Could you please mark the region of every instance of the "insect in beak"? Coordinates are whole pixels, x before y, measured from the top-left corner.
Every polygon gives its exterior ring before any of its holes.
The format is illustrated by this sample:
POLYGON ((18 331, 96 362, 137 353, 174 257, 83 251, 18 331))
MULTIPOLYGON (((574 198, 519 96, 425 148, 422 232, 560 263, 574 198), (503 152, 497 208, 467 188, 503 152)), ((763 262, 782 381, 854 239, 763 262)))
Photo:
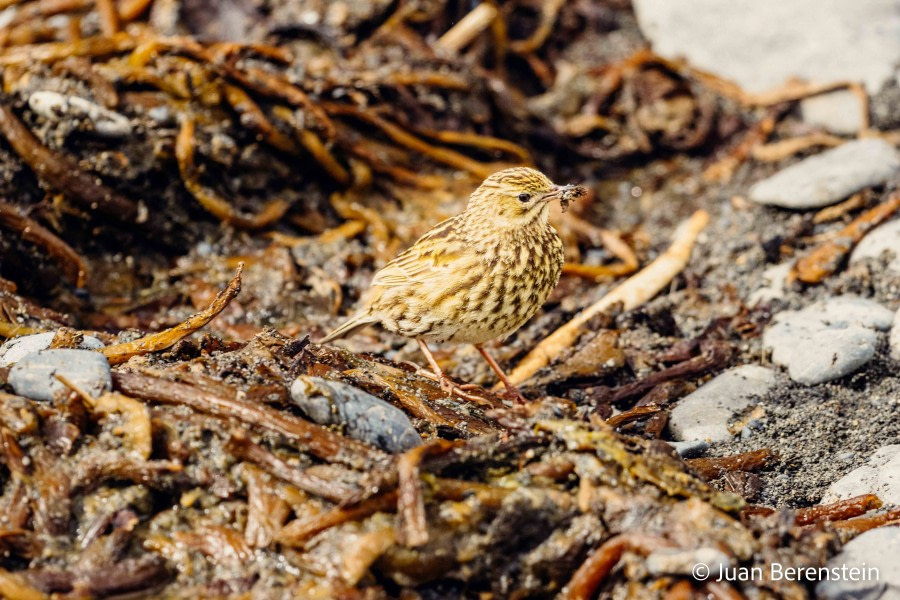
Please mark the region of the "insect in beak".
POLYGON ((576 185, 554 185, 549 192, 544 195, 541 200, 548 201, 559 199, 562 211, 565 212, 568 208, 569 202, 584 195, 585 191, 583 187, 576 185))

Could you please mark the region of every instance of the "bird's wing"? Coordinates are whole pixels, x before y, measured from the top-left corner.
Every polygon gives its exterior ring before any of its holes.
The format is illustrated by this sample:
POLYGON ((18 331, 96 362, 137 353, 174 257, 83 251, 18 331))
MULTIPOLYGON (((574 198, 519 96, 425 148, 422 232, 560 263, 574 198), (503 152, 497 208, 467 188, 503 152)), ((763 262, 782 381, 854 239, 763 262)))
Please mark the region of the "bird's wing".
POLYGON ((448 283, 447 278, 461 275, 478 262, 477 255, 466 249, 464 245, 454 234, 455 218, 451 218, 439 224, 423 236, 412 246, 390 262, 374 276, 371 285, 386 288, 401 286, 437 284, 441 282, 448 283))
POLYGON ((424 248, 416 245, 401 254, 375 275, 371 285, 386 288, 413 285, 426 285, 439 282, 460 273, 465 273, 470 266, 474 266, 474 261, 467 255, 450 248, 424 248))

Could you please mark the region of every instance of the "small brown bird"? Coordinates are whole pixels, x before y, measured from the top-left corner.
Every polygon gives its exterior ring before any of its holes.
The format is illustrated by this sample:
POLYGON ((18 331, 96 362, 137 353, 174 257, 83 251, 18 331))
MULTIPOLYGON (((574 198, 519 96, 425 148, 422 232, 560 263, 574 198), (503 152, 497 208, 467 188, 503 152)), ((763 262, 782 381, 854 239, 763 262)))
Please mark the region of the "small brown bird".
POLYGON ((426 342, 473 343, 506 387, 508 396, 517 400, 523 399, 499 365, 484 349, 484 342, 505 338, 526 323, 542 305, 558 282, 564 260, 563 245, 555 230, 549 223, 550 201, 559 200, 565 211, 569 201, 586 194, 581 186, 558 186, 539 171, 529 168, 510 168, 490 175, 471 195, 465 211, 438 224, 376 274, 362 300, 362 308, 346 322, 324 338, 323 343, 347 336, 370 324, 379 324, 389 331, 416 340, 445 391, 468 397, 463 388, 450 381, 439 367, 426 342))

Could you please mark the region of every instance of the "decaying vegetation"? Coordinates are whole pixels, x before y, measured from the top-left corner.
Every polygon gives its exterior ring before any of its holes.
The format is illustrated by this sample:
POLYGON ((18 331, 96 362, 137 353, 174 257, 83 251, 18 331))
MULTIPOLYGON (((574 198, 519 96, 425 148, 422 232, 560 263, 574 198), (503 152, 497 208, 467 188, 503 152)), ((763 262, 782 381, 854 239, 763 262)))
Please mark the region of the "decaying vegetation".
MULTIPOLYGON (((277 0, 216 5, 168 0, 3 0, 8 20, 0 32, 0 137, 0 338, 57 330, 55 347, 74 347, 81 331, 101 338, 113 369, 114 390, 94 399, 72 386, 53 403, 33 401, 0 386, 1 548, 0 595, 24 600, 56 593, 95 597, 139 593, 175 597, 239 596, 324 598, 565 597, 805 597, 811 588, 790 581, 704 582, 691 578, 690 567, 705 556, 733 566, 819 566, 854 534, 900 519, 872 497, 791 512, 756 506, 757 475, 779 458, 766 448, 746 455, 684 462, 662 440, 668 406, 732 363, 770 315, 744 306, 706 320, 698 334, 679 338, 666 314, 633 312, 680 277, 709 215, 672 209, 668 223, 684 222, 670 241, 639 227, 617 232, 595 226, 604 208, 589 198, 556 219, 568 252, 567 274, 547 310, 517 335, 502 357, 533 403, 515 409, 490 392, 486 372, 473 371, 464 352, 444 357, 448 369, 485 386, 479 403, 450 400, 409 362, 416 355, 377 334, 351 342, 354 352, 310 344, 350 309, 370 274, 431 225, 454 212, 477 181, 504 165, 536 164, 561 181, 588 179, 654 158, 709 153, 705 181, 726 182, 747 160, 771 161, 842 138, 787 135, 776 127, 793 100, 825 89, 799 85, 762 98, 642 49, 625 2, 510 0, 471 7, 464 2, 332 2, 277 0), (299 374, 345 383, 404 410, 424 443, 396 456, 306 418, 288 391, 299 374), (667 335, 664 345, 624 333, 613 321, 624 315, 667 335), (607 293, 595 284, 627 276, 607 293), (598 44, 613 32, 619 43, 598 44)), ((816 284, 837 270, 852 244, 898 208, 898 197, 871 193, 816 223, 863 211, 826 240, 806 239, 810 222, 770 250, 780 256, 803 252, 794 269, 798 283, 816 284)))

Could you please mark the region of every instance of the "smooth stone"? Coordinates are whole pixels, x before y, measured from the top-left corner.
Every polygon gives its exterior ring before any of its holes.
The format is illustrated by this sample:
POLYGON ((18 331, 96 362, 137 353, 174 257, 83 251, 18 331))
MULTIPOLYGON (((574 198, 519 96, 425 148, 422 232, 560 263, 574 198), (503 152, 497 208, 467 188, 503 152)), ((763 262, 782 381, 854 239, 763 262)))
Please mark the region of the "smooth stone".
POLYGON ((899 308, 894 317, 889 339, 890 355, 893 360, 900 362, 900 310, 899 308))
MULTIPOLYGON (((55 332, 46 332, 13 338, 0 345, 0 367, 6 367, 18 361, 25 356, 49 348, 55 336, 55 332)), ((84 336, 79 348, 89 350, 101 349, 105 345, 98 339, 91 336, 84 336)))
POLYGON ((689 458, 698 456, 710 448, 710 444, 704 440, 689 440, 687 441, 671 441, 667 442, 676 452, 681 458, 689 458))
POLYGON ((339 425, 344 427, 347 435, 354 439, 367 442, 391 453, 403 452, 422 444, 421 438, 404 412, 383 400, 347 384, 310 376, 299 376, 291 385, 291 398, 314 422, 324 425, 339 425))
POLYGON ((816 597, 825 600, 900 600, 900 569, 897 562, 900 555, 900 527, 893 526, 873 529, 861 534, 844 545, 840 552, 827 561, 826 566, 831 569, 837 569, 839 576, 842 568, 846 567, 846 575, 820 581, 815 587, 816 597), (854 577, 851 568, 864 569, 864 577, 859 571, 854 577))
POLYGON ((891 327, 893 313, 882 305, 875 301, 850 294, 840 295, 816 302, 804 309, 804 312, 816 313, 816 317, 827 323, 847 323, 884 331, 891 327))
POLYGON ((641 30, 650 41, 655 52, 669 58, 685 58, 692 66, 713 72, 735 82, 748 92, 762 92, 781 86, 792 77, 819 84, 845 80, 863 82, 871 95, 878 92, 884 84, 895 77, 895 65, 900 59, 900 12, 891 0, 742 0, 634 0, 632 4, 641 30))
POLYGON ((779 319, 764 332, 763 347, 772 351, 772 362, 787 369, 792 381, 807 385, 814 385, 842 377, 855 371, 874 357, 877 348, 878 334, 869 328, 844 322, 826 324, 812 316, 792 311, 787 311, 779 314, 779 319))
POLYGON ((751 186, 748 195, 750 200, 760 204, 796 209, 820 208, 835 203, 864 188, 885 183, 900 175, 900 155, 892 145, 881 139, 854 140, 804 159, 751 186))
POLYGON ((878 259, 886 252, 891 254, 892 258, 888 265, 889 270, 900 273, 900 218, 896 218, 874 229, 866 235, 854 249, 849 260, 850 264, 857 263, 865 259, 871 258, 878 259))
POLYGON ((89 350, 71 349, 49 349, 30 354, 19 360, 10 370, 8 381, 13 388, 16 394, 36 400, 51 401, 59 394, 64 394, 70 389, 56 378, 57 374, 64 376, 79 388, 95 398, 112 388, 111 372, 109 362, 103 354, 89 350))
POLYGON ((811 125, 821 127, 833 133, 840 135, 854 135, 864 127, 863 114, 864 108, 858 95, 850 90, 844 89, 803 99, 800 103, 801 114, 804 121, 811 125))
POLYGON ((864 494, 875 494, 886 504, 900 505, 900 444, 895 444, 882 447, 870 456, 865 464, 854 470, 832 484, 826 491, 822 499, 821 503, 830 503, 864 494))
POLYGON ((676 441, 698 440, 723 441, 731 439, 733 435, 728 429, 728 425, 736 413, 750 406, 755 398, 766 393, 776 383, 776 374, 773 370, 755 365, 743 365, 729 370, 717 376, 697 390, 680 400, 672 411, 669 420, 669 427, 676 441))

